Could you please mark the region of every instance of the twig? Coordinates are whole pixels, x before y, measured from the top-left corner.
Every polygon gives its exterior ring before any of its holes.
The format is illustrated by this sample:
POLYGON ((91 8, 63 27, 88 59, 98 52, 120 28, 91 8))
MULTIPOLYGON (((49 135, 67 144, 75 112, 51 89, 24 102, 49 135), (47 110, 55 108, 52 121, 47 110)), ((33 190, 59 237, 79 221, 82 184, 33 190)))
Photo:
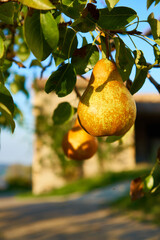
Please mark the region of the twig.
POLYGON ((148 68, 149 67, 152 66, 152 68, 160 68, 160 64, 154 64, 156 65, 149 63, 147 63, 148 68))
POLYGON ((84 80, 88 82, 90 80, 85 77, 81 75, 77 75, 80 77, 84 80))
POLYGON ((106 48, 106 56, 109 60, 110 53, 109 48, 109 35, 107 34, 105 34, 106 48))
POLYGON ((129 79, 127 79, 126 82, 126 87, 129 91, 132 85, 132 81, 129 79))
POLYGON ((76 94, 79 99, 81 98, 81 96, 76 86, 75 87, 74 89, 76 94))
POLYGON ((153 78, 148 72, 147 77, 150 81, 155 87, 160 94, 160 84, 158 84, 154 78, 153 78))
POLYGON ((43 68, 40 75, 40 79, 42 79, 44 71, 49 67, 51 66, 52 62, 52 55, 51 58, 48 64, 49 65, 47 65, 44 67, 43 68))
POLYGON ((142 33, 142 32, 135 30, 128 31, 120 30, 110 30, 110 33, 117 34, 115 33, 123 34, 136 35, 134 34, 138 35, 141 35, 142 33))
POLYGON ((16 59, 10 58, 5 58, 8 60, 15 63, 21 68, 26 68, 26 66, 21 62, 14 60, 16 59))

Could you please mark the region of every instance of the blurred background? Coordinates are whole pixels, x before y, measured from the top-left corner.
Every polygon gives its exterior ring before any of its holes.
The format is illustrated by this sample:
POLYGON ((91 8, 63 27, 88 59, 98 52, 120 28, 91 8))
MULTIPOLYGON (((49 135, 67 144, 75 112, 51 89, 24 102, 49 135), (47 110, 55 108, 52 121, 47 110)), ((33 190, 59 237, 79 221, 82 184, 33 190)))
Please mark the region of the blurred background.
MULTIPOLYGON (((35 57, 31 54, 29 58, 24 63, 27 69, 19 68, 13 63, 9 78, 11 83, 15 74, 26 78, 25 87, 29 95, 19 92, 13 95, 14 100, 23 114, 23 119, 17 119, 15 132, 12 135, 9 129, 2 128, 0 134, 0 200, 1 204, 0 208, 4 208, 0 215, 0 239, 81 239, 87 236, 86 239, 133 239, 132 237, 138 236, 138 239, 160 239, 160 233, 159 227, 160 223, 159 218, 160 210, 158 206, 159 197, 140 199, 136 204, 130 202, 129 193, 129 184, 131 180, 140 176, 144 177, 148 175, 157 158, 157 151, 160 144, 160 127, 159 123, 160 111, 160 102, 159 93, 147 78, 141 90, 134 96, 136 101, 138 113, 135 126, 128 132, 122 140, 114 143, 107 143, 103 137, 98 139, 99 146, 96 155, 87 161, 81 162, 70 160, 64 155, 61 145, 64 134, 73 126, 75 119, 64 125, 53 126, 52 115, 54 110, 61 101, 69 101, 73 106, 77 106, 78 101, 75 92, 60 100, 55 94, 47 95, 44 91, 44 86, 45 82, 50 75, 56 68, 54 62, 43 74, 43 79, 39 80, 42 70, 38 67, 29 68, 31 62, 35 57), (121 218, 117 213, 119 209, 130 213, 133 217, 151 223, 147 229, 145 224, 134 223, 138 230, 133 231, 131 227, 133 221, 125 217, 121 218), (32 226, 29 226, 30 235, 24 227, 18 234, 14 228, 18 227, 29 223, 29 217, 31 217, 31 211, 34 217, 32 226), (73 199, 74 194, 88 194, 91 190, 95 191, 106 188, 107 186, 107 192, 103 191, 95 192, 94 195, 88 195, 84 198, 79 197, 76 203, 73 199), (36 224, 40 220, 47 225, 46 229, 41 232, 36 224), (15 221, 17 222, 10 231, 14 234, 10 236, 6 234, 7 227, 15 221), (128 233, 122 231, 121 226, 114 222, 116 217, 121 224, 128 227, 128 233), (71 196, 68 194, 72 194, 72 199, 65 199, 59 204, 59 196, 71 196), (12 198, 12 204, 6 200, 8 196, 17 198, 17 203, 12 198), (99 220, 92 218, 92 212, 97 213, 99 220), (111 225, 119 231, 114 236, 111 225), (60 228, 61 224, 68 228, 68 232, 60 228), (86 226, 91 227, 91 233, 89 234, 86 226), (70 218, 78 215, 78 221, 70 218), (76 222, 74 230, 70 227, 76 222), (153 222, 157 224, 156 227, 152 227, 153 222), (86 216, 86 221, 82 227, 83 221, 86 216), (111 213, 111 209, 113 209, 115 216, 111 213), (133 211, 139 211, 138 216, 133 211), (45 199, 50 196, 51 201, 45 199), (56 224, 57 219, 62 220, 56 224), (100 211, 105 208, 105 213, 100 211), (25 209, 28 205, 28 213, 25 209), (64 216, 61 210, 64 209, 64 216), (36 229, 34 234, 33 226, 36 229), (97 232, 93 229, 97 227, 97 232), (114 193, 117 189, 117 195, 114 193), (42 208, 41 216, 39 215, 42 208), (110 227, 107 222, 111 223, 110 227), (108 208, 108 200, 110 204, 108 208), (17 210, 17 218, 15 213, 17 210), (49 222, 52 218, 53 222, 49 222), (114 197, 109 198, 110 195, 114 197), (54 232, 50 230, 53 228, 54 232)), ((142 21, 152 12, 154 12, 155 18, 159 18, 160 6, 151 6, 148 11, 146 5, 146 0, 136 1, 130 1, 120 0, 117 6, 127 6, 133 8, 136 12, 142 21)), ((147 62, 154 62, 153 49, 148 47, 148 44, 138 38, 134 40, 136 44, 144 53, 147 62)), ((77 86, 82 94, 87 84, 82 79, 78 79, 77 86)), ((143 21, 139 26, 138 30, 144 32, 149 30, 149 25, 143 21)), ((159 69, 152 69, 150 72, 154 79, 159 80, 159 69)), ((126 43, 131 49, 135 47, 130 40, 124 37, 126 43)), ((157 167, 155 174, 157 181, 159 181, 159 168, 157 167)), ((44 67, 50 62, 49 58, 42 63, 44 67)), ((104 1, 97 1, 100 7, 104 7, 104 1)), ((132 80, 135 73, 133 69, 130 77, 132 80)), ((89 78, 90 72, 84 77, 89 78)), ((87 36, 88 43, 91 39, 87 36)))

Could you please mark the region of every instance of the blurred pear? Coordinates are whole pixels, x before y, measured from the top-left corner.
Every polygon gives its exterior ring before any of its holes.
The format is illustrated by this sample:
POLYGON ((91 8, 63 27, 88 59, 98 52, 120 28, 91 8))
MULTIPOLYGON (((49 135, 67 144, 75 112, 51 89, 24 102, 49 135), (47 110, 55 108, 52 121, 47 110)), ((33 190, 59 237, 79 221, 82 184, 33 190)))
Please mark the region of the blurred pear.
POLYGON ((68 158, 75 160, 83 160, 91 158, 96 152, 98 147, 98 142, 96 138, 88 134, 80 125, 78 119, 76 119, 76 121, 72 129, 67 132, 69 133, 65 134, 65 135, 62 142, 62 147, 65 154, 68 158))

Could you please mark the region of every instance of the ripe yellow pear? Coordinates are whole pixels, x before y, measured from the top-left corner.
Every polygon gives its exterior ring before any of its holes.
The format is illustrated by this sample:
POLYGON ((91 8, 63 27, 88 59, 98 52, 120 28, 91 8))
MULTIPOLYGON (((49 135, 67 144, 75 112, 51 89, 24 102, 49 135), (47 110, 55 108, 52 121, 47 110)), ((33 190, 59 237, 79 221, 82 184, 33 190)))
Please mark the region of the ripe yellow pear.
POLYGON ((68 131, 68 132, 64 137, 62 143, 62 147, 65 154, 68 158, 75 160, 83 160, 91 158, 96 152, 97 151, 98 143, 97 139, 94 137, 90 135, 85 131, 83 130, 79 124, 78 119, 77 119, 72 129, 68 131))
POLYGON ((117 69, 115 64, 111 61, 107 59, 101 59, 95 65, 88 85, 85 91, 82 96, 78 106, 78 118, 81 125, 87 132, 93 136, 117 136, 124 135, 131 127, 134 124, 136 116, 136 107, 135 102, 132 96, 128 90, 123 83, 122 79, 117 69))

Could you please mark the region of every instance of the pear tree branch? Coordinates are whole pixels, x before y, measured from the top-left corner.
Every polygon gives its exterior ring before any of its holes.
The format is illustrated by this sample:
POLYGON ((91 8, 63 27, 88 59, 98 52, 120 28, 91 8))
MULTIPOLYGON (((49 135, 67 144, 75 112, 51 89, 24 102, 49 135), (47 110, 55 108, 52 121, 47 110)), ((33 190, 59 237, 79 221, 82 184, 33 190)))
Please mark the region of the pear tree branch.
POLYGON ((118 34, 116 33, 123 34, 136 35, 140 35, 143 33, 141 31, 133 30, 129 31, 119 30, 110 30, 110 33, 113 34, 118 34))
POLYGON ((21 62, 14 60, 16 59, 10 58, 8 58, 6 59, 12 62, 13 62, 18 65, 18 67, 22 68, 26 68, 26 66, 21 62))
POLYGON ((42 79, 44 71, 49 67, 51 66, 52 62, 52 55, 51 58, 48 64, 44 67, 43 68, 40 75, 40 79, 42 79))

